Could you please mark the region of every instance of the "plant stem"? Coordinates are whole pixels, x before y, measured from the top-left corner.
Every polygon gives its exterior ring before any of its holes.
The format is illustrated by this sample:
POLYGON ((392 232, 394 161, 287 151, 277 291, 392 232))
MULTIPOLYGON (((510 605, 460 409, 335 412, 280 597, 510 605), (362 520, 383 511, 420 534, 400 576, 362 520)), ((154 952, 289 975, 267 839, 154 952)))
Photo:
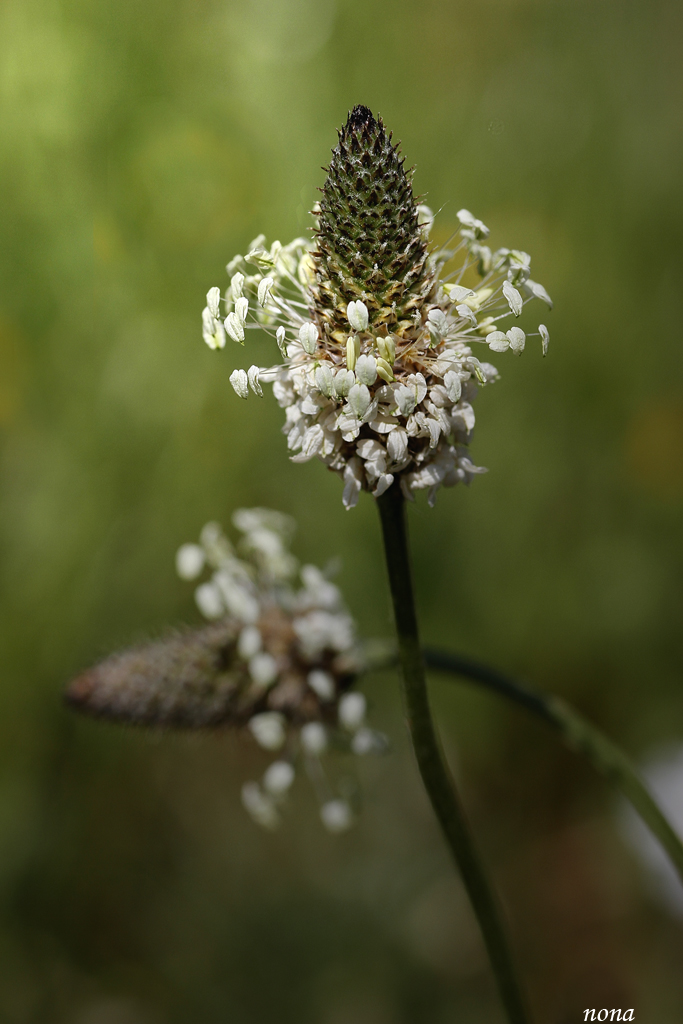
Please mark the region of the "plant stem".
POLYGON ((527 1024, 528 1017, 516 975, 499 908, 470 834, 465 814, 440 748, 430 710, 414 600, 403 495, 398 484, 394 485, 377 500, 380 514, 388 573, 394 609, 409 729, 419 769, 431 803, 447 842, 458 866, 479 924, 510 1024, 527 1024))
POLYGON ((667 853, 683 883, 683 843, 639 776, 631 760, 606 736, 563 700, 551 694, 545 694, 494 669, 444 651, 424 650, 425 665, 433 669, 463 676, 523 706, 541 718, 559 732, 567 745, 576 752, 583 755, 602 774, 618 786, 667 853))

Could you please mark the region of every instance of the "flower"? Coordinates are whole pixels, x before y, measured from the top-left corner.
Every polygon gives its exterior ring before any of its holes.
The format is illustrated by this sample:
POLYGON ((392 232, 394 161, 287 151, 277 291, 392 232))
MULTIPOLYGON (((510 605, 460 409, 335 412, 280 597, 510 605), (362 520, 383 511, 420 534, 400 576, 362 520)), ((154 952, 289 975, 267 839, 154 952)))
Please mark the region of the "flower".
MULTIPOLYGON (((366 107, 356 106, 341 131, 315 213, 315 241, 298 238, 286 246, 277 241, 268 249, 263 235, 254 240, 245 256, 237 256, 227 265, 232 282, 226 294, 225 333, 236 342, 244 343, 245 329, 261 327, 273 335, 284 358, 279 366, 235 370, 230 380, 241 398, 268 382, 285 414, 284 432, 294 463, 318 458, 344 479, 343 502, 350 509, 364 489, 378 497, 398 479, 407 498, 426 488, 432 505, 439 487, 469 482, 484 469, 475 466, 467 454, 474 424, 472 402, 479 388, 498 379, 496 367, 474 355, 476 349, 522 354, 527 336, 519 326, 499 330, 506 319, 519 317, 526 303, 536 298, 552 304, 544 288, 530 278, 530 256, 521 250, 487 247, 488 228, 465 208, 458 211, 459 231, 452 247, 429 248, 429 234, 435 216, 413 196, 411 177, 383 125, 366 107)), ((218 349, 225 339, 215 327, 215 287, 204 315, 204 340, 218 349)), ((548 347, 548 328, 539 326, 543 355, 548 347)))
POLYGON ((179 577, 196 582, 195 601, 209 624, 199 629, 177 631, 157 641, 114 654, 78 677, 67 689, 67 702, 88 714, 139 725, 196 729, 227 726, 243 730, 261 749, 278 754, 260 781, 246 783, 242 791, 243 804, 254 820, 268 829, 279 824, 281 807, 294 780, 297 762, 303 761, 318 782, 322 822, 333 831, 342 831, 342 822, 352 823, 352 808, 330 790, 320 759, 333 746, 358 755, 385 749, 386 739, 365 726, 365 698, 352 688, 364 664, 353 621, 345 607, 338 587, 315 565, 300 565, 288 548, 296 526, 292 518, 272 510, 258 508, 236 510, 231 519, 241 538, 234 546, 215 522, 202 528, 199 544, 182 544, 175 559, 179 577), (332 800, 336 811, 322 811, 332 800))

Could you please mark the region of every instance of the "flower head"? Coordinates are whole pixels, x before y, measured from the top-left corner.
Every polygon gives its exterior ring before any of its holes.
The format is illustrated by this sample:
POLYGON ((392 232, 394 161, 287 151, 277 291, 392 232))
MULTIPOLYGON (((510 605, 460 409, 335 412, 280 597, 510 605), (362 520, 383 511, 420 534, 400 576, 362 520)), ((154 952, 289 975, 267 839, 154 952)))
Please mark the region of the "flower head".
MULTIPOLYGON (((530 256, 520 250, 490 249, 485 243, 489 233, 485 225, 464 208, 457 213, 460 226, 452 247, 430 248, 429 236, 434 214, 413 196, 411 174, 383 125, 366 107, 356 106, 341 131, 314 214, 318 222, 313 243, 301 238, 283 247, 278 241, 267 249, 263 235, 254 241, 245 257, 237 256, 227 265, 233 281, 226 295, 225 333, 242 344, 246 327, 261 327, 273 333, 284 358, 278 366, 235 371, 230 379, 239 397, 260 392, 260 383, 270 383, 286 418, 283 430, 295 463, 317 457, 344 479, 343 504, 354 506, 362 489, 378 497, 399 478, 406 497, 426 488, 432 504, 440 487, 469 481, 483 470, 473 465, 467 452, 474 424, 472 402, 479 387, 498 379, 495 367, 474 355, 476 350, 522 354, 527 337, 521 327, 508 325, 534 297, 552 305, 545 289, 530 278, 530 256)), ((204 336, 210 347, 220 347, 213 302, 204 312, 204 336)), ((547 351, 548 331, 539 325, 543 354, 547 351)))
MULTIPOLYGON (((364 666, 354 624, 339 591, 326 574, 313 565, 300 565, 288 549, 295 525, 292 519, 273 510, 237 509, 232 522, 241 536, 235 547, 216 523, 206 524, 198 544, 184 544, 176 554, 177 573, 186 581, 206 577, 195 589, 196 603, 209 624, 199 629, 178 631, 157 641, 114 654, 77 678, 67 690, 67 701, 79 710, 101 717, 140 725, 196 729, 229 726, 245 731, 264 750, 277 753, 277 760, 268 767, 261 783, 247 783, 242 792, 244 806, 259 823, 269 827, 279 822, 279 807, 294 779, 297 759, 315 763, 314 773, 321 786, 321 818, 328 828, 339 831, 342 814, 323 810, 330 801, 345 802, 328 785, 319 759, 332 745, 360 754, 384 748, 383 738, 365 725, 365 698, 351 687, 364 666)), ((352 817, 350 805, 345 812, 350 825, 352 817)))

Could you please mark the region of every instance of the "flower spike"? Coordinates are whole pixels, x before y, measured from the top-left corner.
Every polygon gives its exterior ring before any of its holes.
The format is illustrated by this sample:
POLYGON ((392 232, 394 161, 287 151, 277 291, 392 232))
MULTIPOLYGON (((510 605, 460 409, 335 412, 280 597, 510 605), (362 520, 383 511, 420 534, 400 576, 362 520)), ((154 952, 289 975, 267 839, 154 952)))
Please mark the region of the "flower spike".
MULTIPOLYGON (((211 347, 223 348, 226 335, 244 345, 246 326, 260 325, 274 333, 283 362, 275 367, 235 371, 230 379, 239 397, 246 397, 250 386, 258 394, 262 383, 272 383, 275 397, 287 414, 283 430, 293 462, 318 458, 344 480, 343 503, 352 508, 363 489, 378 497, 398 478, 406 498, 425 488, 432 505, 440 487, 469 482, 483 470, 475 466, 467 453, 474 424, 472 402, 479 388, 498 379, 496 367, 475 357, 476 345, 496 353, 523 354, 527 333, 508 321, 520 317, 527 302, 538 299, 552 306, 547 290, 530 278, 530 256, 521 250, 488 248, 489 228, 464 207, 457 212, 459 239, 451 249, 430 248, 429 235, 435 215, 413 195, 412 175, 383 123, 366 106, 356 106, 341 129, 314 214, 316 221, 314 240, 296 239, 287 246, 275 241, 268 249, 264 235, 254 240, 246 257, 235 257, 228 265, 231 282, 225 302, 235 305, 216 334, 217 288, 210 291, 204 316, 204 338, 211 347), (460 268, 449 271, 459 256, 460 268)), ((548 331, 541 325, 542 353, 547 351, 548 331)))

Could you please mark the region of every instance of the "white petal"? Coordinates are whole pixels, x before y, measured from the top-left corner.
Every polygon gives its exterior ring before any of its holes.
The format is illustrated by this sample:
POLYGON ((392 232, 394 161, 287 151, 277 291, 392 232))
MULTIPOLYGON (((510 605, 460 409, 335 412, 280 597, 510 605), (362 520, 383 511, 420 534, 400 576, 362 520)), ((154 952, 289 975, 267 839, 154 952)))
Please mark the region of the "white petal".
POLYGON ((388 746, 387 738, 382 734, 366 727, 361 727, 353 736, 351 742, 351 748, 354 754, 361 755, 372 753, 382 753, 386 751, 388 746))
POLYGON ((232 312, 224 319, 225 329, 230 337, 236 342, 240 343, 244 343, 244 329, 242 321, 236 312, 232 312))
POLYGON ((348 404, 354 414, 358 419, 362 419, 370 407, 371 401, 369 390, 364 384, 354 384, 350 390, 348 396, 348 404))
POLYGON ((338 710, 338 716, 340 724, 349 731, 356 731, 363 723, 366 711, 366 700, 363 694, 354 691, 344 695, 340 700, 338 710))
POLYGON ((276 341, 283 358, 287 358, 287 354, 285 340, 285 329, 283 326, 279 326, 276 332, 276 341))
POLYGON ((320 810, 321 819, 326 828, 333 833, 339 833, 348 830, 352 823, 353 817, 351 809, 348 803, 341 799, 333 799, 323 804, 320 810))
POLYGON ((316 350, 316 346, 319 335, 317 327, 311 322, 304 323, 299 331, 299 339, 304 350, 309 354, 313 354, 316 350))
POLYGON ((347 318, 350 325, 356 331, 362 332, 367 329, 369 320, 367 306, 360 300, 349 302, 347 308, 347 318))
POLYGON ((257 742, 265 749, 272 750, 279 749, 285 742, 285 719, 279 712, 263 712, 252 717, 247 724, 257 742))
POLYGON ((207 306, 214 318, 219 318, 220 314, 220 307, 221 293, 219 287, 212 287, 207 294, 206 298, 207 306))
POLYGON ((446 315, 440 308, 434 308, 429 311, 428 316, 428 325, 433 334, 440 338, 445 337, 448 329, 448 323, 446 315))
POLYGON ((457 305, 456 310, 460 317, 469 321, 472 327, 477 327, 477 322, 476 317, 470 306, 464 303, 457 305))
POLYGON ((242 295, 242 291, 245 278, 243 274, 238 272, 231 277, 231 292, 233 300, 239 299, 242 295))
POLYGON ((319 756, 324 753, 328 746, 327 733, 323 724, 319 722, 308 722, 301 728, 300 735, 302 747, 305 753, 315 756, 319 756))
POLYGON ((454 403, 460 400, 462 392, 462 383, 457 372, 450 370, 446 372, 444 379, 444 383, 449 399, 454 403))
POLYGON ((259 397, 263 397, 263 392, 259 380, 259 366, 253 365, 249 368, 247 376, 249 385, 254 393, 259 397))
POLYGON ((542 347, 543 357, 547 354, 549 342, 549 333, 547 327, 542 324, 539 327, 539 332, 541 336, 542 342, 542 347))
POLYGON ((525 287, 534 297, 543 300, 551 309, 553 306, 553 302, 545 288, 539 283, 529 279, 525 283, 525 287))
POLYGON ((427 393, 427 387, 425 378, 421 371, 408 376, 406 380, 407 385, 414 389, 416 404, 419 405, 424 399, 427 393))
POLYGON ((342 368, 335 373, 333 389, 335 394, 338 398, 343 398, 347 397, 351 389, 355 383, 355 376, 353 372, 342 368))
POLYGON ((247 297, 241 297, 235 301, 235 313, 243 325, 246 321, 249 308, 249 303, 247 297))
POLYGON ((249 388, 249 380, 246 372, 242 369, 236 369, 230 376, 230 382, 238 396, 244 399, 248 398, 249 388))
POLYGON ((255 822, 265 828, 274 829, 278 826, 280 819, 276 808, 270 796, 263 793, 257 782, 248 782, 243 785, 241 793, 242 804, 255 822))
POLYGON ((510 340, 504 332, 500 331, 495 331, 487 335, 486 341, 492 351, 497 352, 505 352, 510 346, 510 340))
POLYGON ((506 332, 506 335, 509 340, 512 352, 516 354, 521 354, 525 346, 525 332, 516 326, 506 332))
POLYGON ((520 292, 511 284, 507 281, 505 281, 502 288, 503 294, 507 301, 511 310, 515 316, 519 316, 521 314, 523 306, 523 301, 520 292))
POLYGON ((262 644, 262 637, 258 628, 253 625, 247 625, 240 632, 237 643, 237 651, 240 657, 246 660, 250 659, 261 650, 262 644))
POLYGON ((249 660, 249 673, 254 683, 261 687, 266 687, 270 685, 277 679, 278 671, 277 663, 274 657, 266 652, 258 652, 249 660))
POLYGON ((293 766, 287 761, 278 760, 272 763, 266 771, 263 777, 263 785, 265 790, 273 796, 280 796, 287 792, 293 783, 295 776, 295 771, 293 766))
POLYGON ((416 402, 416 395, 414 390, 406 386, 402 385, 395 391, 395 396, 400 413, 405 416, 409 416, 415 408, 416 402))
POLYGON ((333 376, 333 367, 331 363, 324 361, 315 369, 315 378, 317 386, 321 393, 327 397, 331 397, 334 377, 333 376))
POLYGON ((221 593, 213 582, 208 582, 199 586, 195 591, 195 601, 200 611, 206 618, 211 620, 219 618, 225 613, 225 609, 222 599, 221 593))
POLYGON ((387 441, 387 451, 392 462, 399 463, 405 459, 408 451, 408 437, 406 433, 403 429, 398 428, 391 431, 388 436, 387 441))
POLYGON ((333 676, 328 672, 317 669, 309 672, 307 679, 308 684, 321 700, 328 701, 334 697, 335 691, 335 685, 333 676))
POLYGON ((263 307, 265 306, 268 300, 274 281, 272 277, 265 277, 259 282, 257 296, 259 304, 263 307))
POLYGON ((467 299, 475 297, 475 292, 471 289, 460 285, 446 284, 444 288, 452 302, 458 303, 463 302, 467 299))
POLYGON ((424 204, 417 205, 418 225, 424 229, 428 235, 434 221, 434 213, 428 206, 424 204))
POLYGON ((390 473, 382 473, 379 477, 376 485, 372 493, 375 498, 379 497, 389 489, 393 483, 395 477, 390 473))
POLYGON ((205 564, 206 556, 203 548, 196 544, 187 543, 181 546, 178 550, 176 556, 176 570, 181 579, 191 580, 199 576, 205 564))
POLYGON ((363 474, 360 459, 354 457, 346 463, 343 476, 344 486, 342 501, 347 510, 353 508, 357 504, 362 485, 363 474))
POLYGON ((356 450, 359 457, 365 460, 375 459, 384 455, 385 451, 382 445, 377 441, 373 439, 363 439, 356 444, 356 450))
POLYGON ((369 386, 373 385, 377 379, 377 364, 375 358, 371 355, 367 354, 359 356, 356 362, 355 371, 357 380, 362 384, 369 386))

